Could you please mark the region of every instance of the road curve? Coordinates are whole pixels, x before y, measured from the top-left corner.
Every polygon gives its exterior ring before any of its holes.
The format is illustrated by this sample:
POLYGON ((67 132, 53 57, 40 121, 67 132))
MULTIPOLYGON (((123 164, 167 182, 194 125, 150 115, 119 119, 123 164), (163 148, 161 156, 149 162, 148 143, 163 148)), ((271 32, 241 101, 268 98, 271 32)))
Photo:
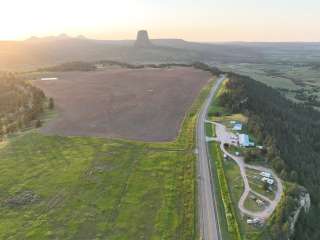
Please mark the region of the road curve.
POLYGON ((221 234, 217 214, 215 197, 213 189, 214 186, 212 182, 213 180, 212 176, 210 159, 208 156, 208 149, 206 139, 205 127, 205 123, 207 116, 208 110, 211 102, 225 78, 222 74, 217 80, 212 88, 199 113, 196 130, 198 158, 197 164, 198 164, 197 171, 198 169, 198 188, 199 220, 199 224, 200 240, 221 240, 221 234))
POLYGON ((216 128, 216 135, 217 133, 216 141, 220 142, 220 147, 223 153, 229 157, 236 162, 239 167, 241 175, 243 180, 244 186, 244 190, 238 204, 238 207, 242 213, 253 218, 257 218, 266 219, 270 217, 276 208, 281 199, 283 191, 283 186, 281 181, 279 177, 270 169, 262 166, 251 165, 244 163, 244 157, 240 156, 236 156, 230 153, 225 149, 224 145, 225 143, 232 144, 229 140, 236 136, 232 133, 227 131, 226 127, 222 123, 212 122, 216 128), (275 198, 272 200, 259 193, 255 191, 250 187, 246 172, 246 168, 252 169, 260 171, 271 172, 274 178, 277 183, 277 190, 275 193, 275 198), (262 211, 254 212, 247 209, 244 206, 245 201, 250 193, 250 192, 255 194, 260 198, 269 203, 269 206, 262 211))

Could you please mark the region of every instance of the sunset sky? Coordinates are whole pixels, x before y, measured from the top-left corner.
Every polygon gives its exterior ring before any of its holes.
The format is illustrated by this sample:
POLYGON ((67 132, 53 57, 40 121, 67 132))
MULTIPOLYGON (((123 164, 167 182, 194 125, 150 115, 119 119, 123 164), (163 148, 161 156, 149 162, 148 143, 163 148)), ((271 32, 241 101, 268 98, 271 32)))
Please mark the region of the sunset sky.
POLYGON ((138 29, 147 29, 152 38, 180 38, 195 41, 320 41, 320 1, 316 0, 196 0, 157 0, 119 0, 115 1, 105 0, 32 0, 25 1, 19 0, 1 1, 0 18, 0 39, 6 40, 11 39, 24 39, 33 35, 37 36, 56 35, 62 33, 66 33, 72 36, 81 34, 91 38, 104 39, 134 39, 138 29))

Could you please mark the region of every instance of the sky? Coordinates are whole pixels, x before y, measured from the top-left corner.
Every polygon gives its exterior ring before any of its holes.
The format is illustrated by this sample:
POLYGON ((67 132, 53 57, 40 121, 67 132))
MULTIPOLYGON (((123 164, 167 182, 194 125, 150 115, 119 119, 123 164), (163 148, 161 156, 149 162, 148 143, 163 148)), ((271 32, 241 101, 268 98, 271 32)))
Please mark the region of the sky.
POLYGON ((320 0, 314 0, 192 0, 113 0, 9 0, 1 0, 0 7, 0 40, 21 40, 33 36, 42 36, 57 35, 61 33, 66 33, 71 36, 82 35, 90 38, 115 40, 120 39, 135 39, 137 30, 147 29, 151 38, 180 38, 191 41, 209 42, 224 41, 320 41, 320 0))

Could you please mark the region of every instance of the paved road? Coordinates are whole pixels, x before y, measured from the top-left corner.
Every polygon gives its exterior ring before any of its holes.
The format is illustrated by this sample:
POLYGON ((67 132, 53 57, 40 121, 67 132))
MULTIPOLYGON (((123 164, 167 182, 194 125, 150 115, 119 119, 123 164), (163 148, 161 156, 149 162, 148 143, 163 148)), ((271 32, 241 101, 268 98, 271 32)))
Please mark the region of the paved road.
POLYGON ((221 236, 219 224, 217 217, 216 207, 216 203, 213 188, 214 187, 212 182, 213 180, 211 171, 211 167, 208 155, 207 145, 205 133, 205 122, 207 117, 207 113, 211 102, 217 91, 219 87, 225 78, 225 76, 221 75, 212 88, 209 95, 200 111, 197 123, 197 139, 198 161, 198 173, 199 177, 198 181, 199 207, 199 227, 201 240, 218 240, 222 239, 221 236))
POLYGON ((220 147, 224 154, 225 154, 232 159, 238 164, 243 181, 244 185, 244 191, 239 201, 238 206, 242 213, 253 218, 257 218, 266 219, 271 216, 271 215, 280 201, 283 191, 283 186, 281 181, 279 177, 270 169, 261 166, 249 165, 244 162, 244 158, 240 156, 236 156, 230 153, 225 149, 224 144, 227 143, 232 145, 232 138, 236 136, 227 130, 225 126, 219 123, 211 122, 215 124, 217 137, 216 136, 216 141, 220 142, 220 147), (274 178, 277 183, 277 190, 275 193, 275 198, 272 200, 257 192, 251 189, 246 173, 247 168, 256 170, 260 171, 271 172, 274 178), (269 204, 265 209, 261 211, 255 212, 249 210, 244 207, 244 203, 250 192, 256 195, 261 199, 262 199, 269 204))

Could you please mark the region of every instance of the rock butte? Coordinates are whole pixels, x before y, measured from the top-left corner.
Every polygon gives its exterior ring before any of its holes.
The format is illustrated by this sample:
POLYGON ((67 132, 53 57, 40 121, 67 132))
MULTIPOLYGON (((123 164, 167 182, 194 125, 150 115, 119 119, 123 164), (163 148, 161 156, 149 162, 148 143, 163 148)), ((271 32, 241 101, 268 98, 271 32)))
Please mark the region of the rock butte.
POLYGON ((135 43, 135 47, 140 48, 148 48, 152 47, 152 44, 150 40, 149 39, 148 32, 145 30, 139 30, 137 34, 137 38, 135 43))

